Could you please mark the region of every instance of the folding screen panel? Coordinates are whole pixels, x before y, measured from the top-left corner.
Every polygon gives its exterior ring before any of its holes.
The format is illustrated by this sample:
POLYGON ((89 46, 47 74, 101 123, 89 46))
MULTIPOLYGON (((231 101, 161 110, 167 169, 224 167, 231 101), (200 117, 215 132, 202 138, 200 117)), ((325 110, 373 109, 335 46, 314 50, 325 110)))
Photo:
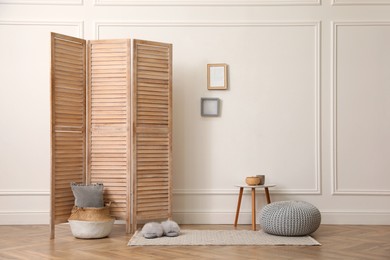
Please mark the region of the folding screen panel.
POLYGON ((132 106, 133 122, 133 168, 133 227, 136 228, 138 221, 154 219, 165 219, 171 217, 171 182, 172 130, 172 90, 172 45, 147 41, 138 40, 134 40, 133 49, 133 102, 132 106))
POLYGON ((111 214, 117 219, 126 221, 127 225, 126 230, 135 229, 138 221, 171 218, 171 191, 172 117, 172 45, 147 41, 135 40, 133 50, 133 89, 130 85, 131 55, 130 40, 103 40, 89 41, 86 52, 86 41, 75 38, 52 33, 51 89, 52 93, 52 176, 51 199, 51 238, 54 238, 55 224, 66 223, 75 201, 70 187, 70 182, 87 183, 104 183, 104 196, 106 201, 111 201, 111 214), (85 79, 88 72, 88 87, 85 79), (86 88, 89 92, 86 99, 86 88))
POLYGON ((86 81, 85 77, 86 67, 86 44, 85 40, 75 38, 58 34, 52 33, 51 38, 51 43, 52 47, 51 54, 51 158, 52 162, 51 185, 51 238, 54 238, 54 231, 55 224, 67 222, 69 216, 74 203, 74 198, 70 186, 70 182, 84 182, 85 176, 85 157, 86 153, 85 148, 86 140, 85 136, 86 108, 85 89, 86 81))
POLYGON ((95 183, 100 182, 104 184, 104 196, 105 200, 111 201, 111 215, 121 220, 126 220, 128 232, 130 228, 130 154, 131 150, 130 141, 130 49, 130 40, 99 40, 88 42, 88 68, 89 73, 88 96, 88 165, 87 182, 95 183))

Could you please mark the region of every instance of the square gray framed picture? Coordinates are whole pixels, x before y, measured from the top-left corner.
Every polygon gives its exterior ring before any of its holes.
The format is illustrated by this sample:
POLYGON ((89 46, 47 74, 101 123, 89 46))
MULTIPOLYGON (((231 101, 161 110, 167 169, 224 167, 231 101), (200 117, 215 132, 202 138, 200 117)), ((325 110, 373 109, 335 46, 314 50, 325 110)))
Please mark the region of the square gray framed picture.
POLYGON ((218 98, 201 98, 201 116, 204 117, 218 117, 220 114, 220 99, 218 98))

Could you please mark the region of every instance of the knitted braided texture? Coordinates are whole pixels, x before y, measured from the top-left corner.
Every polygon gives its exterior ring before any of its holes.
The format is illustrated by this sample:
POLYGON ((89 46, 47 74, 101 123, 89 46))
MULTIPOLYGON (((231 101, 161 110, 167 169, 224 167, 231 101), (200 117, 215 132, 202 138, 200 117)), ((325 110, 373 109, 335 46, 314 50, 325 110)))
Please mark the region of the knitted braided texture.
POLYGON ((321 221, 321 215, 319 211, 316 207, 309 203, 301 201, 279 201, 281 202, 276 202, 266 205, 261 211, 259 215, 259 222, 264 232, 275 235, 286 236, 302 236, 311 234, 318 229, 321 221))

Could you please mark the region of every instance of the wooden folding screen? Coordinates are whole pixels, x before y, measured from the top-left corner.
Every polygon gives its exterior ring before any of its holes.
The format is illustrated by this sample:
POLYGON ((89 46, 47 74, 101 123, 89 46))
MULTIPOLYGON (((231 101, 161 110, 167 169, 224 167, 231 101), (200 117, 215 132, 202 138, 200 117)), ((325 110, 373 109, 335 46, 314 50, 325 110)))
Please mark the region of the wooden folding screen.
POLYGON ((98 40, 88 42, 88 57, 89 73, 88 82, 88 125, 89 129, 88 134, 88 167, 87 182, 95 183, 100 182, 104 184, 104 195, 105 199, 111 201, 111 215, 121 220, 126 220, 128 232, 130 229, 130 207, 131 203, 130 196, 130 154, 131 150, 130 139, 130 40, 98 40))
POLYGON ((130 40, 105 40, 87 41, 53 33, 52 40, 51 90, 52 94, 52 167, 51 210, 51 238, 54 238, 55 224, 66 223, 75 201, 70 187, 70 182, 87 183, 103 182, 105 188, 104 193, 105 199, 112 202, 111 213, 117 219, 126 221, 126 232, 134 231, 139 221, 171 218, 171 207, 172 101, 172 45, 147 41, 134 40, 132 61, 131 56, 130 40), (130 78, 131 60, 133 63, 133 87, 130 78), (88 74, 88 84, 85 83, 88 74))
POLYGON ((85 92, 86 78, 85 80, 86 64, 86 41, 80 39, 52 33, 51 38, 52 49, 51 54, 51 152, 52 167, 51 188, 51 238, 54 238, 54 230, 55 224, 67 222, 70 212, 74 204, 74 198, 70 188, 70 182, 83 182, 85 178, 86 149, 85 151, 86 141, 85 137, 86 117, 85 92))
POLYGON ((171 166, 172 144, 172 45, 140 40, 134 40, 133 51, 133 132, 133 190, 134 194, 133 199, 133 227, 136 228, 138 221, 157 219, 171 218, 171 166))

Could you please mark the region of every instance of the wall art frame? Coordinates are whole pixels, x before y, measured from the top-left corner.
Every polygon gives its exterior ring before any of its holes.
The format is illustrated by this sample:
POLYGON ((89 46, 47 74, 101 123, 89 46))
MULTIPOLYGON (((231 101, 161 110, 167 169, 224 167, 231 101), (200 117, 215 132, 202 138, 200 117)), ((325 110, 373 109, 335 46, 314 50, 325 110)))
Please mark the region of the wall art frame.
POLYGON ((227 64, 219 63, 217 64, 207 64, 207 86, 208 90, 227 90, 228 88, 227 66, 227 64))
POLYGON ((204 117, 216 117, 220 116, 220 99, 218 98, 201 98, 201 116, 204 117))

